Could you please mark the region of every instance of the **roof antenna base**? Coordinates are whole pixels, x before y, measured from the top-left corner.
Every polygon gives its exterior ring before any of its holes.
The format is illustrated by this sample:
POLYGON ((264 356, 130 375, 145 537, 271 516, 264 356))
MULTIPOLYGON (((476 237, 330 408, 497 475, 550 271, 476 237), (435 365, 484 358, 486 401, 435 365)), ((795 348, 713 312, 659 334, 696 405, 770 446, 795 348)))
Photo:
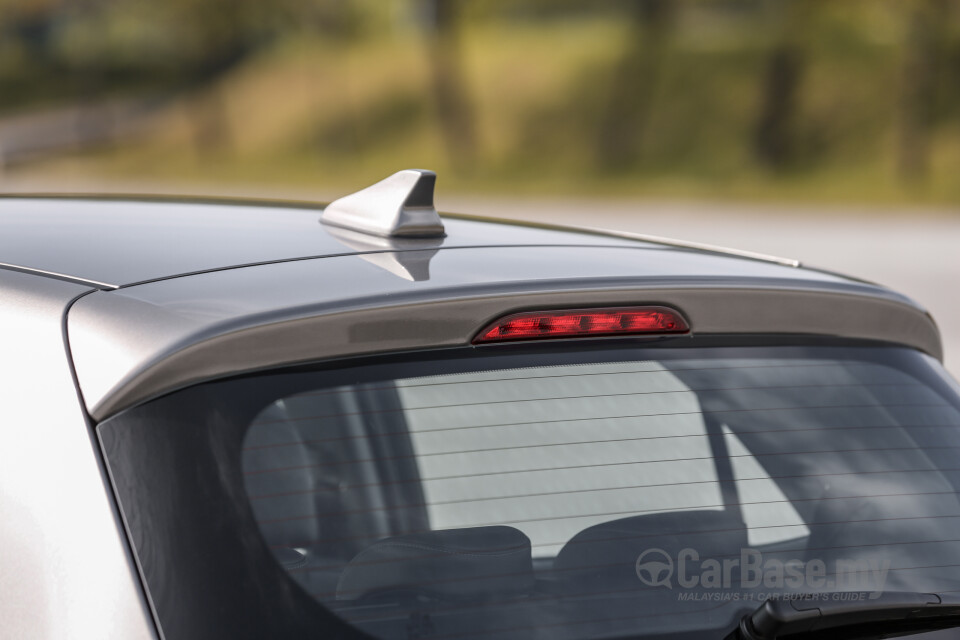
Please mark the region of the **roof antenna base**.
POLYGON ((409 169, 400 171, 369 187, 334 201, 326 207, 321 217, 321 223, 381 237, 422 238, 445 237, 443 223, 433 204, 436 175, 432 170, 409 169))

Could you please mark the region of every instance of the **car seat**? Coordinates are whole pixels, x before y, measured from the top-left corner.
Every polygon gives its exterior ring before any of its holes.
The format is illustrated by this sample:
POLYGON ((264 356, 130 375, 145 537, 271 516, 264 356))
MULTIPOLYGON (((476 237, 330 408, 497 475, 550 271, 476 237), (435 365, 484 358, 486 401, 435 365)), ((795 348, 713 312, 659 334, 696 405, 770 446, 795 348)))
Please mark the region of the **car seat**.
POLYGON ((660 513, 629 517, 592 526, 578 533, 563 546, 555 559, 553 570, 556 579, 581 592, 627 590, 649 588, 649 582, 657 582, 675 570, 678 554, 686 548, 697 552, 701 561, 711 558, 738 557, 742 548, 748 546, 745 524, 737 517, 725 511, 698 510, 660 513), (664 563, 654 568, 654 575, 641 575, 637 565, 641 558, 645 561, 664 563))

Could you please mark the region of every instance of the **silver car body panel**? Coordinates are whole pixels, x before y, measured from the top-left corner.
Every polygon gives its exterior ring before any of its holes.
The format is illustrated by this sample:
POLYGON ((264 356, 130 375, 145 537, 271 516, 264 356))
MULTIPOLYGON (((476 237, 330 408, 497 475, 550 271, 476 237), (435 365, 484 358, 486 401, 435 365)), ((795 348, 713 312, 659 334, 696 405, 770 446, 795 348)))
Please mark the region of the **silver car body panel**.
MULTIPOLYGON (((104 290, 161 279, 226 268, 299 259, 355 254, 359 250, 343 240, 328 226, 320 223, 322 206, 283 206, 252 203, 188 202, 184 201, 0 197, 0 266, 84 282, 104 290)), ((597 234, 589 236, 569 230, 529 226, 508 227, 466 219, 445 219, 447 237, 438 240, 443 248, 474 246, 539 245, 658 246, 629 239, 597 234)), ((396 246, 364 249, 370 252, 422 247, 409 240, 395 239, 396 246)))
POLYGON ((69 366, 63 331, 63 316, 70 302, 90 288, 46 277, 0 270, 0 362, 0 397, 4 411, 3 444, 0 448, 0 617, 3 638, 76 638, 135 639, 155 637, 154 628, 117 518, 69 366))
POLYGON ((602 305, 666 304, 680 309, 692 323, 694 334, 802 334, 872 339, 908 345, 941 358, 940 335, 928 314, 909 300, 880 287, 850 281, 836 275, 702 252, 640 248, 583 246, 471 248, 398 252, 390 255, 400 261, 419 255, 423 279, 407 278, 361 255, 289 262, 220 271, 91 294, 79 300, 69 313, 68 330, 80 387, 90 413, 97 421, 149 398, 186 385, 230 374, 323 359, 395 351, 467 345, 481 327, 500 315, 521 310, 602 305))

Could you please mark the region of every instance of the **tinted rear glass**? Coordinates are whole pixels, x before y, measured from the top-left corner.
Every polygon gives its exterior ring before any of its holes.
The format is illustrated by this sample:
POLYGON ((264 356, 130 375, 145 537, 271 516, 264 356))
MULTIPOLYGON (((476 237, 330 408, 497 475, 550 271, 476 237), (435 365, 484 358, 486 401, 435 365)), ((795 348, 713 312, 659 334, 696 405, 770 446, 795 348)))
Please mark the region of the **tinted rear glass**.
POLYGON ((843 592, 853 599, 885 591, 960 591, 960 501, 957 494, 960 423, 957 394, 936 362, 908 349, 863 346, 651 348, 578 345, 561 352, 515 349, 464 350, 431 360, 364 364, 332 370, 278 373, 208 384, 173 394, 110 420, 99 428, 122 506, 160 623, 171 638, 238 633, 350 636, 361 631, 383 639, 664 636, 679 634, 720 637, 768 596, 793 592, 843 592))

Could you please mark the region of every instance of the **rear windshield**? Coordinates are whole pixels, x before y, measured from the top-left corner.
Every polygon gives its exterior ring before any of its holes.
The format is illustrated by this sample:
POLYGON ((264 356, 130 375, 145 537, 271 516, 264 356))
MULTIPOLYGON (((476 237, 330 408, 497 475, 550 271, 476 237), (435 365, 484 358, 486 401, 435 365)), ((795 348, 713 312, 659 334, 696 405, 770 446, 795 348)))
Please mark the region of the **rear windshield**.
POLYGON ((104 423, 97 429, 154 610, 167 637, 356 637, 363 633, 382 639, 692 637, 721 637, 766 598, 797 592, 837 592, 850 599, 870 598, 883 591, 960 592, 960 412, 955 385, 934 360, 909 349, 859 345, 698 347, 694 341, 687 349, 580 343, 560 351, 506 347, 455 351, 426 358, 267 374, 202 385, 148 403, 104 423))

